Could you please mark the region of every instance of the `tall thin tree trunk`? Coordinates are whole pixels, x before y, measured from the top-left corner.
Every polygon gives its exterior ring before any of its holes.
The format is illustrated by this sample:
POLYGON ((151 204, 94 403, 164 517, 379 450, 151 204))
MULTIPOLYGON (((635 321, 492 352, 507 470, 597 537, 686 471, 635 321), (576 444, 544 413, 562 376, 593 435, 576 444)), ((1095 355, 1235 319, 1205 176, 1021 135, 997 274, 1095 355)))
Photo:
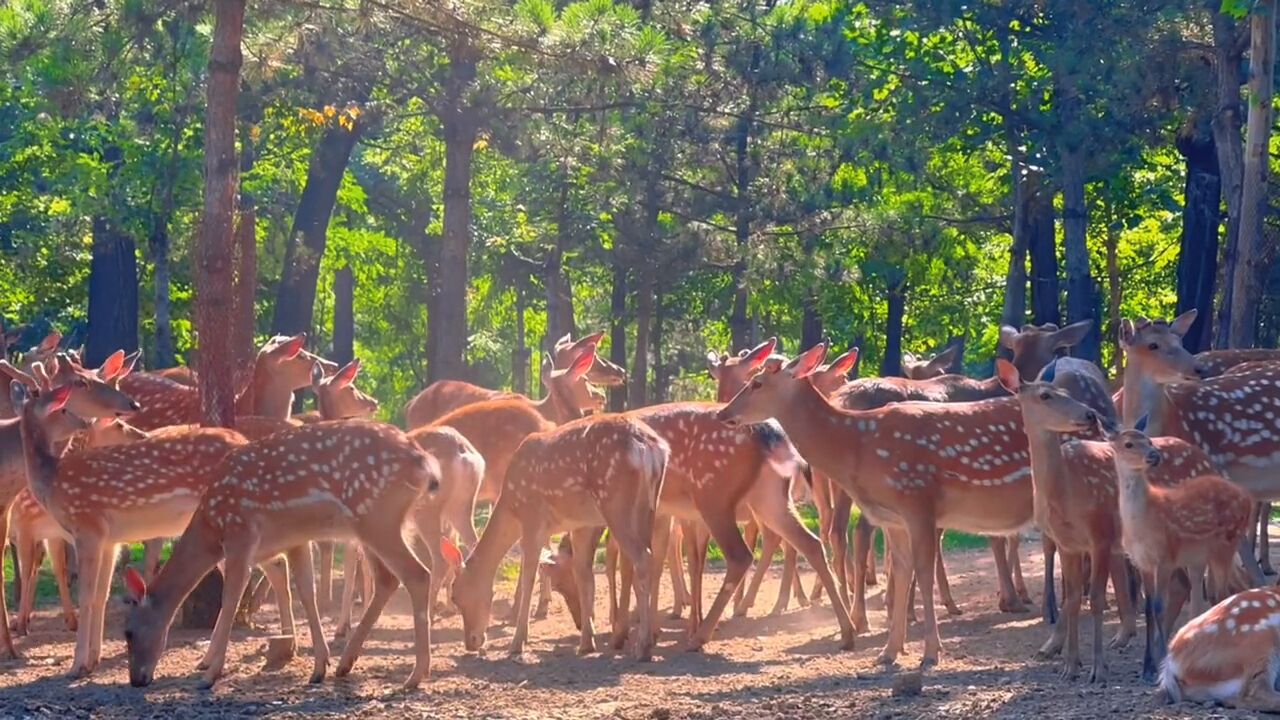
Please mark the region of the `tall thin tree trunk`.
POLYGON ((1108 217, 1106 240, 1107 274, 1108 282, 1108 313, 1110 320, 1107 336, 1113 344, 1113 351, 1112 361, 1115 377, 1121 377, 1123 372, 1124 353, 1120 347, 1118 329, 1120 320, 1122 293, 1118 258, 1119 232, 1114 217, 1108 217))
POLYGON ((280 334, 292 334, 311 331, 321 262, 327 245, 327 231, 341 181, 362 127, 357 119, 352 130, 336 125, 326 129, 311 156, 306 183, 295 214, 289 242, 286 246, 281 280, 278 286, 272 332, 280 334))
POLYGON ((527 344, 525 318, 526 306, 526 291, 524 282, 517 282, 515 288, 515 340, 512 355, 512 381, 513 389, 517 394, 528 394, 528 370, 530 355, 527 344))
MULTIPOLYGON (((610 308, 610 361, 620 367, 627 367, 627 354, 626 349, 627 271, 616 240, 613 251, 613 283, 610 308)), ((620 412, 626 409, 626 401, 627 391, 625 387, 609 389, 609 409, 613 412, 620 412)))
MULTIPOLYGON (((214 0, 215 20, 210 56, 204 143, 205 157, 204 205, 196 247, 196 325, 201 363, 199 379, 202 425, 232 427, 234 423, 235 397, 232 374, 231 349, 233 313, 232 254, 237 177, 235 145, 235 124, 245 6, 245 0, 214 0)), ((221 578, 211 572, 183 608, 183 626, 205 628, 213 626, 220 606, 221 578)))
POLYGON ((1263 221, 1267 211, 1267 188, 1276 56, 1276 0, 1257 0, 1252 11, 1251 24, 1250 71, 1247 94, 1248 112, 1238 246, 1233 272, 1229 333, 1229 344, 1233 347, 1254 347, 1257 335, 1258 310, 1267 272, 1273 255, 1271 246, 1264 234, 1263 221))
POLYGON ((355 278, 352 267, 348 264, 336 271, 334 279, 333 345, 332 360, 341 365, 348 363, 354 359, 354 336, 355 330, 354 307, 355 278))
POLYGON ((109 355, 119 349, 131 351, 138 347, 138 282, 136 248, 133 238, 113 221, 104 215, 95 216, 92 224, 93 240, 90 268, 88 313, 89 329, 84 358, 86 364, 94 366, 101 364, 109 355))
POLYGON ((757 107, 757 92, 752 81, 761 61, 761 48, 757 45, 753 47, 748 76, 747 107, 738 119, 734 138, 735 158, 734 178, 735 190, 735 245, 736 259, 732 269, 734 294, 729 326, 733 352, 748 347, 751 342, 752 328, 748 317, 749 289, 747 282, 748 258, 750 247, 751 218, 754 211, 751 184, 753 177, 753 167, 750 155, 754 118, 757 107))
POLYGON ((1224 241, 1226 250, 1223 263, 1222 297, 1215 336, 1217 347, 1228 347, 1231 322, 1233 283, 1239 250, 1244 172, 1240 87, 1242 83, 1239 70, 1241 65, 1243 47, 1236 22, 1228 15, 1219 11, 1220 3, 1216 0, 1210 0, 1213 17, 1215 67, 1217 78, 1217 108, 1212 124, 1223 197, 1227 210, 1227 229, 1224 241))
POLYGON ((1177 315, 1194 308, 1200 312, 1183 340, 1184 345, 1191 353, 1209 349, 1212 344, 1213 310, 1218 269, 1219 240, 1222 188, 1214 137, 1208 113, 1195 113, 1179 133, 1176 141, 1178 150, 1184 157, 1186 170, 1180 251, 1177 268, 1177 315))
POLYGON ((636 335, 634 359, 631 372, 631 390, 629 398, 629 407, 634 408, 645 407, 648 403, 649 359, 650 341, 654 311, 654 287, 651 267, 643 266, 638 268, 635 292, 636 314, 636 335))
POLYGON ((902 344, 905 314, 905 305, 907 285, 905 279, 899 278, 890 282, 887 291, 887 309, 885 339, 885 354, 881 368, 881 377, 902 376, 902 344))
POLYGON ((1052 193, 1046 185, 1043 173, 1028 169, 1024 178, 1024 187, 1021 197, 1025 203, 1026 233, 1025 243, 1030 255, 1032 312, 1034 323, 1059 323, 1060 284, 1056 243, 1055 218, 1052 193))
MULTIPOLYGON (((819 300, 820 281, 819 276, 815 275, 806 288, 802 301, 801 345, 800 350, 806 350, 824 339, 824 328, 823 321, 818 304, 819 300)), ((817 251, 817 233, 809 232, 803 236, 802 247, 806 257, 813 257, 817 251)))
POLYGON ((667 310, 663 293, 655 292, 653 327, 651 337, 654 372, 653 389, 651 398, 654 403, 660 403, 669 401, 669 391, 671 376, 669 364, 664 360, 664 322, 667 310))
POLYGON ((1085 172, 1083 150, 1064 148, 1060 155, 1063 175, 1063 204, 1064 250, 1067 287, 1067 323, 1090 319, 1094 321, 1084 339, 1073 348, 1072 355, 1098 363, 1101 358, 1100 334, 1096 288, 1091 272, 1089 251, 1087 244, 1087 209, 1085 191, 1085 172))
POLYGON ((257 323, 256 309, 257 273, 256 197, 246 189, 243 179, 253 168, 256 161, 256 152, 251 123, 242 121, 240 125, 240 148, 239 169, 241 178, 239 200, 239 214, 236 233, 235 262, 235 320, 233 344, 237 370, 245 368, 256 356, 255 334, 257 323))

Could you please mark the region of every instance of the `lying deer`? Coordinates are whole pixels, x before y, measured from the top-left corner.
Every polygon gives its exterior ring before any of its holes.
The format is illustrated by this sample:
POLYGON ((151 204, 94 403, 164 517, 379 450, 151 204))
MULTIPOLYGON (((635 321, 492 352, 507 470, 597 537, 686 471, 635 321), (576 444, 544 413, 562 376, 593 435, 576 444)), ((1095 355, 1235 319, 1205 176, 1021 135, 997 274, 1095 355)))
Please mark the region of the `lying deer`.
POLYGON ((138 687, 151 683, 176 610, 206 574, 220 563, 225 567, 222 606, 202 667, 202 686, 209 687, 222 675, 235 609, 248 584, 251 565, 287 552, 310 626, 314 655, 311 682, 320 682, 326 674, 329 653, 317 606, 309 541, 319 538, 357 540, 374 555, 375 592, 358 626, 349 639, 336 672, 339 677, 350 673, 370 630, 394 591, 404 582, 412 604, 416 657, 405 687, 414 688, 428 675, 430 663, 430 574, 409 549, 400 533, 404 521, 421 494, 439 492, 439 465, 397 429, 387 425, 355 421, 317 423, 283 432, 230 453, 205 494, 167 562, 149 588, 134 571, 128 574, 128 585, 135 602, 125 622, 131 684, 138 687))
POLYGON ((1280 680, 1280 590, 1274 586, 1243 591, 1223 601, 1187 623, 1173 638, 1160 673, 1160 684, 1171 702, 1187 701, 1269 713, 1280 713, 1280 692, 1276 689, 1280 680))
POLYGON ((1215 602, 1223 597, 1236 553, 1247 530, 1253 501, 1244 490, 1219 475, 1211 474, 1188 480, 1175 487, 1167 488, 1152 485, 1147 478, 1148 469, 1161 464, 1162 456, 1142 430, 1146 423, 1139 421, 1137 429, 1120 431, 1111 439, 1120 486, 1119 506, 1123 529, 1123 545, 1126 553, 1142 573, 1154 623, 1148 626, 1150 659, 1144 658, 1144 677, 1151 680, 1164 655, 1165 616, 1170 584, 1175 569, 1185 569, 1192 583, 1192 610, 1197 616, 1205 609, 1205 568, 1209 570, 1212 596, 1215 602))

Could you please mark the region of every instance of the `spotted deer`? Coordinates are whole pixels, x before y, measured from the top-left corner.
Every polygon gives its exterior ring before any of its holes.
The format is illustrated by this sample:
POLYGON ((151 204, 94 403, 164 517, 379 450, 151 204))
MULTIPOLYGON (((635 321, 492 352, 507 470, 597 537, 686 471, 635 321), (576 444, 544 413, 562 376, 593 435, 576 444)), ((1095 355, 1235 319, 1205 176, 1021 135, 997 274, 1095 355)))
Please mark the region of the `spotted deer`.
MULTIPOLYGON (((1208 454, 1226 477, 1247 491, 1258 503, 1280 499, 1280 453, 1275 451, 1280 435, 1275 429, 1280 402, 1276 384, 1280 383, 1280 367, 1259 367, 1248 372, 1232 373, 1197 381, 1206 371, 1180 343, 1197 315, 1193 309, 1169 322, 1125 319, 1120 326, 1120 345, 1125 354, 1123 418, 1125 427, 1133 427, 1139 418, 1148 417, 1148 434, 1175 436, 1199 446, 1208 454)), ((1239 555, 1255 586, 1262 583, 1262 571, 1246 542, 1242 544, 1239 555)))
POLYGON ((1193 702, 1268 713, 1280 713, 1280 692, 1276 689, 1280 680, 1280 588, 1274 586, 1245 590, 1224 600, 1190 621, 1174 635, 1160 673, 1160 685, 1170 702, 1193 702))
MULTIPOLYGON (((447 414, 469 404, 489 400, 519 396, 514 394, 483 388, 467 382, 452 380, 444 380, 433 383, 409 401, 405 408, 405 427, 410 430, 430 424, 447 414)), ((597 354, 596 347, 604 334, 600 332, 585 336, 574 342, 568 334, 556 341, 551 353, 553 368, 560 369, 567 367, 580 355, 589 349, 595 356, 595 363, 586 381, 602 386, 617 386, 626 383, 626 371, 597 354)), ((593 393, 584 397, 583 410, 600 410, 603 406, 603 396, 593 393)))
POLYGON ((231 452, 204 493, 185 531, 175 544, 171 558, 149 587, 132 571, 127 582, 135 603, 125 622, 131 685, 144 686, 151 683, 176 610, 208 571, 221 563, 225 571, 222 605, 208 650, 200 665, 202 686, 209 687, 222 675, 235 609, 247 586, 251 565, 285 553, 294 573, 310 627, 315 661, 310 682, 321 682, 327 671, 329 653, 317 606, 309 541, 324 537, 359 541, 374 557, 375 591, 363 617, 348 641, 336 671, 339 677, 349 674, 372 627, 392 594, 403 582, 412 604, 416 662, 404 686, 413 689, 428 675, 430 664, 430 573, 407 547, 400 531, 409 512, 422 494, 439 492, 439 465, 399 430, 388 425, 358 421, 334 421, 291 429, 231 452))
MULTIPOLYGON (((65 561, 69 535, 45 510, 36 500, 29 487, 24 487, 15 499, 11 511, 11 537, 17 549, 18 564, 15 571, 22 581, 18 612, 15 619, 14 630, 18 635, 26 635, 34 605, 36 582, 42 544, 50 558, 67 629, 73 632, 77 629, 77 616, 70 594, 69 577, 65 561)), ((127 443, 145 439, 147 435, 117 418, 101 418, 87 423, 87 427, 75 435, 68 452, 127 443)))
MULTIPOLYGON (((102 366, 93 371, 76 366, 64 365, 50 369, 53 378, 67 390, 66 407, 81 418, 94 419, 128 414, 137 409, 137 404, 114 387, 113 380, 123 367, 124 353, 117 353, 109 357, 102 366)), ((9 507, 28 482, 20 418, 0 420, 0 553, 9 539, 9 507)), ((35 392, 37 387, 36 378, 0 359, 0 377, 10 381, 10 397, 20 390, 35 392)), ((17 658, 11 636, 5 594, 0 592, 0 658, 17 658)), ((54 413, 51 424, 51 439, 60 444, 70 435, 66 430, 62 413, 54 413)), ((36 364, 37 372, 47 378, 42 364, 36 364)))
POLYGON ((1223 598, 1235 556, 1249 524, 1252 500, 1246 491, 1217 474, 1204 475, 1171 487, 1154 486, 1148 479, 1147 470, 1161 464, 1163 457, 1142 430, 1146 423, 1140 421, 1137 428, 1116 433, 1111 441, 1120 488, 1119 504, 1125 552, 1141 572, 1155 623, 1148 629, 1149 637, 1154 630, 1150 663, 1144 658, 1144 677, 1152 679, 1165 653, 1165 608, 1168 604, 1169 587, 1175 570, 1185 569, 1192 583, 1192 612, 1198 616, 1205 608, 1205 568, 1209 570, 1211 592, 1215 602, 1223 598))
MULTIPOLYGON (((841 485, 872 520, 888 530, 895 577, 909 579, 914 571, 924 603, 925 647, 923 664, 936 664, 941 648, 933 602, 933 573, 936 563, 938 527, 947 527, 985 535, 1007 536, 1032 521, 1032 493, 1026 437, 1021 427, 1021 414, 1014 397, 973 403, 901 403, 870 411, 846 411, 832 404, 813 386, 810 376, 826 354, 821 343, 780 369, 767 368, 718 413, 718 418, 731 426, 776 419, 809 463, 841 485)), ((905 645, 908 582, 895 583, 889 639, 879 659, 892 664, 905 645)), ((854 577, 855 590, 863 584, 861 576, 854 577)), ((854 611, 865 619, 865 606, 854 611)))
MULTIPOLYGON (((605 415, 581 419, 528 437, 512 459, 501 495, 482 536, 455 583, 452 596, 463 617, 465 645, 471 651, 483 647, 492 603, 494 576, 503 554, 519 538, 523 557, 517 595, 517 627, 510 646, 511 655, 520 656, 527 638, 533 587, 542 548, 552 531, 569 531, 578 550, 573 568, 578 581, 581 624, 580 655, 596 651, 591 613, 594 605, 593 551, 606 527, 633 566, 641 616, 633 653, 641 661, 650 659, 657 630, 656 602, 651 581, 660 567, 661 555, 655 560, 651 551, 651 537, 663 543, 670 529, 655 529, 655 516, 670 453, 666 442, 643 423, 625 415, 605 415)), ((616 648, 628 637, 626 613, 614 618, 613 641, 616 648)))
POLYGON ((955 363, 957 354, 961 347, 960 345, 952 345, 931 358, 918 358, 910 353, 904 353, 902 360, 902 366, 903 374, 906 378, 914 380, 926 380, 941 376, 949 373, 949 368, 955 363))

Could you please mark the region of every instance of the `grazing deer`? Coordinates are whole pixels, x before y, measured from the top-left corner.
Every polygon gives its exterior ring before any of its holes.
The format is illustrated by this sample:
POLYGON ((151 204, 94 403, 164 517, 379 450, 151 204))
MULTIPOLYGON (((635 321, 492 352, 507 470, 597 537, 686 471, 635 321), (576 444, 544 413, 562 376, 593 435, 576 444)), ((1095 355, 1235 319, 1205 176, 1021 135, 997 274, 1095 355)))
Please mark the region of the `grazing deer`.
POLYGON ((1160 673, 1160 685, 1171 702, 1187 701, 1269 713, 1280 713, 1280 692, 1276 689, 1280 680, 1280 589, 1272 587, 1245 590, 1228 598, 1187 623, 1172 639, 1160 673))
MULTIPOLYGON (((483 646, 492 604, 494 578, 499 562, 516 539, 520 539, 523 557, 517 594, 517 626, 509 653, 519 657, 527 640, 533 586, 543 545, 552 531, 568 530, 577 549, 572 567, 578 583, 581 633, 579 654, 595 652, 592 618, 594 603, 593 552, 606 526, 633 567, 641 617, 633 652, 637 660, 650 660, 657 630, 656 599, 651 582, 660 567, 651 553, 651 536, 667 537, 670 528, 655 528, 655 515, 669 458, 668 444, 644 423, 623 414, 585 418, 527 438, 512 460, 502 493, 478 544, 454 584, 453 598, 463 617, 466 649, 478 650, 483 646)), ((616 648, 627 638, 627 612, 614 617, 613 637, 616 648)))
POLYGON ((1252 500, 1243 489, 1216 474, 1200 476, 1170 488, 1151 485, 1147 476, 1148 469, 1161 464, 1162 456, 1142 430, 1146 423, 1139 421, 1137 429, 1117 432, 1111 441, 1120 488, 1119 504, 1125 552, 1142 573, 1153 623, 1148 626, 1150 658, 1144 658, 1143 677, 1151 681, 1165 653, 1165 614, 1173 572, 1178 569, 1186 570, 1192 584, 1192 612, 1197 615, 1204 611, 1205 597, 1204 578, 1206 566, 1209 570, 1211 591, 1215 602, 1224 596, 1233 561, 1250 519, 1252 500))
MULTIPOLYGON (((936 664, 941 648, 934 609, 932 580, 936 561, 938 528, 947 527, 987 535, 1010 535, 1032 520, 1032 493, 1025 434, 1021 427, 1021 414, 1014 398, 971 403, 903 403, 869 411, 847 411, 835 406, 814 387, 809 377, 825 356, 826 348, 820 343, 782 369, 766 368, 717 415, 730 426, 776 419, 809 462, 841 485, 876 523, 888 528, 895 575, 905 581, 895 583, 890 635, 880 661, 892 664, 905 645, 908 580, 914 571, 924 603, 925 645, 923 665, 936 664)), ((863 584, 860 576, 854 579, 855 590, 863 584)))
MULTIPOLYGON (((54 361, 53 378, 68 389, 68 397, 65 403, 78 417, 93 419, 121 415, 137 410, 137 404, 114 387, 113 380, 123 367, 124 353, 116 353, 109 357, 99 369, 91 370, 54 361)), ((20 419, 0 420, 0 553, 8 541, 9 508, 19 493, 28 483, 20 419)), ((20 388, 37 388, 37 381, 31 376, 0 359, 0 377, 10 380, 10 397, 20 388)), ((4 593, 0 591, 0 658, 16 658, 17 654, 12 642, 4 593)), ((53 440, 60 443, 69 433, 53 432, 53 440)), ((48 376, 42 364, 36 364, 43 378, 48 376)), ((62 421, 59 413, 52 424, 62 421)))
MULTIPOLYGON (((433 383, 409 401, 405 408, 405 427, 410 430, 433 423, 445 415, 469 404, 490 400, 520 396, 480 387, 473 384, 454 380, 443 380, 433 383)), ((595 363, 586 381, 603 386, 616 386, 625 384, 627 375, 624 369, 610 362, 596 353, 596 347, 604 335, 601 331, 573 341, 567 334, 556 342, 551 353, 553 368, 565 368, 580 355, 588 350, 595 355, 595 363)), ((599 410, 603 405, 603 396, 593 394, 586 397, 587 402, 582 409, 599 410)))
POLYGON ((149 588, 135 572, 128 573, 127 583, 135 601, 126 621, 130 683, 136 687, 150 684, 177 609, 208 571, 223 563, 224 589, 221 608, 208 651, 201 663, 203 687, 210 687, 222 673, 235 609, 247 586, 251 565, 285 553, 298 578, 297 585, 310 626, 314 655, 311 683, 320 682, 326 674, 329 653, 317 606, 309 541, 323 537, 359 541, 375 557, 376 592, 346 646, 336 672, 341 677, 350 672, 369 632, 390 597, 403 581, 413 606, 416 660, 404 687, 413 689, 428 675, 430 663, 430 574, 405 544, 400 531, 409 512, 422 494, 439 492, 439 465, 395 427, 360 421, 336 421, 291 429, 234 451, 221 463, 219 476, 208 488, 164 567, 149 588))
MULTIPOLYGON (((76 612, 70 596, 69 579, 65 561, 67 544, 70 536, 45 510, 36 500, 29 487, 24 487, 13 502, 11 513, 11 537, 18 551, 18 564, 14 571, 22 579, 18 613, 15 620, 14 631, 19 635, 25 635, 34 607, 37 575, 40 564, 40 552, 42 542, 51 560, 67 629, 74 632, 77 628, 76 612)), ((101 418, 88 423, 86 428, 75 435, 68 452, 135 442, 148 437, 145 433, 118 419, 101 418)), ((159 549, 148 547, 149 554, 159 549)))
MULTIPOLYGON (((1275 452, 1280 435, 1274 428, 1280 408, 1280 367, 1263 367, 1247 372, 1227 374, 1197 382, 1204 370, 1180 342, 1197 315, 1194 309, 1169 322, 1122 320, 1119 340, 1126 357, 1123 391, 1123 415, 1125 427, 1133 427, 1139 418, 1148 417, 1149 434, 1174 436, 1202 447, 1226 477, 1247 491, 1258 503, 1280 499, 1280 453, 1275 452)), ((1249 546, 1242 542, 1239 555, 1255 586, 1263 582, 1262 572, 1249 546)))

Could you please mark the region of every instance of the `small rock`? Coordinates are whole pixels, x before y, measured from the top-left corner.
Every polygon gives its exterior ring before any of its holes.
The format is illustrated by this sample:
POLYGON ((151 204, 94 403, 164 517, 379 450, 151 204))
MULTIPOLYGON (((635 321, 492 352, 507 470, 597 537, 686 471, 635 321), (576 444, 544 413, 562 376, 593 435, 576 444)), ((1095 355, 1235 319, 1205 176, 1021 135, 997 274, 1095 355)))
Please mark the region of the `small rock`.
POLYGON ((923 687, 923 677, 921 673, 917 671, 909 671, 897 674, 893 677, 891 694, 895 697, 904 697, 917 696, 921 694, 923 687))
POLYGON ((652 720, 669 720, 671 717, 671 712, 669 708, 663 707, 656 707, 650 711, 648 717, 652 720))

